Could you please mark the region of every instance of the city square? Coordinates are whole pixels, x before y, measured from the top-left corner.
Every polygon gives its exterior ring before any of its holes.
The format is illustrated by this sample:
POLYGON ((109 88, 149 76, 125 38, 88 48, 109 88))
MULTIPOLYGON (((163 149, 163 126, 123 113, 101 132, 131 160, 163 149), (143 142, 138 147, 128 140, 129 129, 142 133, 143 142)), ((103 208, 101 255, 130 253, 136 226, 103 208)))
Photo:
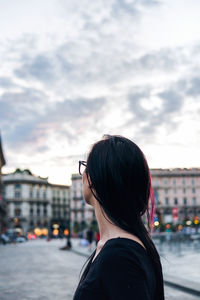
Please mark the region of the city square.
MULTIPOLYGON (((34 240, 23 243, 17 244, 0 245, 0 282, 1 300, 72 300, 74 292, 78 283, 79 276, 81 269, 90 253, 87 247, 84 250, 79 244, 78 238, 71 241, 73 246, 71 251, 62 251, 58 249, 64 245, 65 245, 65 240, 59 239, 48 241, 42 239, 40 240, 34 240), (76 252, 83 253, 83 255, 76 254, 78 253, 76 252)), ((173 288, 165 286, 165 290, 166 300, 195 300, 199 299, 199 296, 195 296, 173 288)), ((185 272, 185 276, 190 276, 189 271, 188 263, 186 258, 186 265, 181 267, 181 274, 185 272)), ((176 257, 173 261, 173 263, 179 259, 176 257)), ((197 257, 196 260, 196 265, 198 264, 197 257)), ((171 269, 172 273, 174 273, 174 269, 171 269)), ((178 271, 176 271, 175 277, 178 273, 178 271)), ((96 248, 94 244, 92 248, 96 248)))

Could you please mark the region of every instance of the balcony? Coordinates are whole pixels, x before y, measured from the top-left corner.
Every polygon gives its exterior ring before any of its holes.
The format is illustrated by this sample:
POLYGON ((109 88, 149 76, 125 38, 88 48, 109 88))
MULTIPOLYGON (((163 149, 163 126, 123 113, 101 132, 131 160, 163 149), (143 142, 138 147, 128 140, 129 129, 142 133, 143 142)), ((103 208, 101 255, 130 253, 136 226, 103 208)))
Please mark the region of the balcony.
POLYGON ((83 197, 81 196, 77 197, 79 196, 74 196, 73 199, 75 201, 79 201, 83 200, 83 197))

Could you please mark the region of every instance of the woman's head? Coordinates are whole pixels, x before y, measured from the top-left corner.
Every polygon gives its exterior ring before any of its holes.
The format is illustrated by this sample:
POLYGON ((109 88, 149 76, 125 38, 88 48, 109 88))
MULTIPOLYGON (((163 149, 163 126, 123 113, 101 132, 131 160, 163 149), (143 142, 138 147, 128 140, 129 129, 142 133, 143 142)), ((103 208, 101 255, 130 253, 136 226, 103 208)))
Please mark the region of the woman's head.
MULTIPOLYGON (((93 205, 94 201, 98 201, 100 208, 104 208, 102 212, 104 216, 109 221, 126 231, 137 236, 143 243, 152 262, 155 271, 156 279, 156 289, 155 300, 164 300, 164 295, 162 269, 159 255, 153 243, 150 235, 141 218, 141 216, 147 211, 148 222, 149 228, 152 225, 154 209, 154 200, 150 174, 147 162, 140 148, 134 143, 128 139, 121 136, 111 136, 107 135, 101 140, 94 144, 88 156, 87 162, 85 162, 86 168, 83 174, 83 191, 86 202, 93 205), (149 199, 151 199, 151 221, 149 215, 149 199), (107 217, 104 214, 105 211, 107 217)), ((95 252, 88 258, 88 263, 81 277, 79 284, 83 281, 86 276, 95 253, 95 252)))
POLYGON ((88 156, 87 165, 83 179, 83 191, 86 202, 90 203, 91 200, 94 196, 109 218, 109 219, 122 228, 127 230, 133 228, 139 222, 142 215, 146 212, 148 213, 148 207, 151 190, 151 181, 149 169, 144 155, 138 146, 130 140, 121 136, 114 136, 107 135, 100 141, 94 144, 88 156))

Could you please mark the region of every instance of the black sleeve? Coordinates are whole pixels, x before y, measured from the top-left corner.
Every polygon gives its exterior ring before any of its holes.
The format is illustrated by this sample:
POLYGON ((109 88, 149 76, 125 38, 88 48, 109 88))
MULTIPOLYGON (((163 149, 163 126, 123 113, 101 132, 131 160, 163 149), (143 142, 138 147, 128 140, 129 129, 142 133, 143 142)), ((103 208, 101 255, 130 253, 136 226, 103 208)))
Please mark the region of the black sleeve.
POLYGON ((149 300, 150 296, 148 291, 147 284, 143 270, 140 267, 137 262, 137 259, 131 259, 127 256, 119 252, 113 251, 112 255, 108 255, 104 261, 101 267, 101 280, 102 284, 106 297, 110 300, 149 300))

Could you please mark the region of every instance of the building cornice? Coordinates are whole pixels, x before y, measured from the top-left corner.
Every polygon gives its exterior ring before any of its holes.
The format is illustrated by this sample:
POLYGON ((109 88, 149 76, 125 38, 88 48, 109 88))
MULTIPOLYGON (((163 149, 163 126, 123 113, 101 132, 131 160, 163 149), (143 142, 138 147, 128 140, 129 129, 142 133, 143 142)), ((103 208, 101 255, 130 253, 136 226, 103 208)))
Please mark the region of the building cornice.
POLYGON ((49 185, 53 188, 59 188, 64 189, 68 189, 71 187, 67 185, 57 184, 49 183, 49 185))
POLYGON ((154 177, 154 176, 157 177, 188 177, 186 176, 195 177, 200 176, 200 168, 173 168, 171 169, 150 169, 151 176, 154 177))

